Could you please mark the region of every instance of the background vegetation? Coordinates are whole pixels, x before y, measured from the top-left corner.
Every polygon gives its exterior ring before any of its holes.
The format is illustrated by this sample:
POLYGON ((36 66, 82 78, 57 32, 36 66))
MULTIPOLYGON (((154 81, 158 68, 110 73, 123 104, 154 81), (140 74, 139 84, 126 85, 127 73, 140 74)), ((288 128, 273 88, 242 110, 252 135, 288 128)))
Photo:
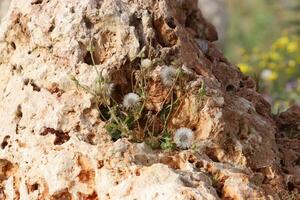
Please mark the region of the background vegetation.
POLYGON ((249 1, 231 0, 226 1, 228 7, 229 21, 229 25, 227 35, 227 40, 225 46, 225 53, 229 59, 239 66, 242 71, 256 79, 259 84, 259 89, 265 96, 268 101, 272 104, 274 112, 281 111, 294 104, 300 104, 300 13, 300 1, 294 0, 253 0, 249 1))

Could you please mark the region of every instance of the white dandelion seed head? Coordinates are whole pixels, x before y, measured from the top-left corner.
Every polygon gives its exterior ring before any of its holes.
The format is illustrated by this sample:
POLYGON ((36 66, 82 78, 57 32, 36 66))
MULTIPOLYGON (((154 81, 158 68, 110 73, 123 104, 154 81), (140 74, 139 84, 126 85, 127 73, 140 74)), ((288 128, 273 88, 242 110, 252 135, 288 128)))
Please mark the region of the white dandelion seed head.
POLYGON ((166 86, 172 86, 176 78, 177 74, 177 70, 173 67, 168 66, 164 66, 161 71, 160 74, 161 79, 163 84, 166 86))
POLYGON ((272 71, 268 69, 266 69, 262 71, 261 76, 262 79, 265 80, 270 79, 268 78, 272 75, 272 71))
POLYGON ((178 147, 182 149, 187 149, 191 147, 194 138, 194 134, 192 130, 188 128, 180 128, 178 129, 177 129, 174 135, 174 141, 177 146, 178 147))
POLYGON ((102 88, 104 92, 105 95, 107 96, 111 96, 113 92, 114 88, 114 84, 112 83, 105 83, 102 88))
POLYGON ((152 65, 152 61, 149 59, 142 59, 141 62, 141 68, 143 69, 147 69, 151 67, 152 65))
POLYGON ((129 93, 125 95, 123 101, 123 106, 128 109, 129 108, 131 108, 139 104, 140 100, 140 96, 135 93, 129 93))

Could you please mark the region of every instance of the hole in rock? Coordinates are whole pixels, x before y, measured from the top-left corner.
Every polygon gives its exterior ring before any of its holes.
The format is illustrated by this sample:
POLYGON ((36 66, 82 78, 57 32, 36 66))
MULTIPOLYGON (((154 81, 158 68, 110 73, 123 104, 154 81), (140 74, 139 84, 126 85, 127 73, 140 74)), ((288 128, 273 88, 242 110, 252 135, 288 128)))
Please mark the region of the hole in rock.
POLYGON ((196 20, 197 18, 197 13, 196 11, 192 11, 191 13, 187 15, 185 23, 185 27, 187 27, 195 29, 196 28, 194 28, 197 22, 196 20))
POLYGON ((93 24, 87 16, 83 16, 83 20, 85 24, 88 29, 92 29, 94 25, 93 24))
POLYGON ((55 135, 56 137, 54 141, 55 146, 56 145, 60 145, 66 142, 70 139, 70 135, 69 137, 68 132, 65 132, 53 129, 54 128, 47 128, 39 135, 45 136, 49 134, 49 133, 55 135))
POLYGON ((23 115, 21 105, 18 105, 17 109, 15 115, 16 113, 16 118, 19 119, 21 119, 23 115))
POLYGON ((216 190, 218 196, 223 199, 222 196, 223 198, 223 194, 222 189, 223 191, 222 187, 217 187, 216 190))
POLYGON ((231 92, 235 91, 235 87, 234 86, 230 84, 230 85, 227 86, 226 89, 227 92, 231 92))
POLYGON ((287 186, 289 191, 293 191, 295 189, 295 185, 293 183, 289 182, 288 181, 287 186))
POLYGON ((2 143, 1 144, 1 148, 3 149, 8 145, 8 141, 10 138, 10 136, 8 135, 6 136, 5 136, 2 143))
POLYGON ((140 23, 141 25, 142 21, 142 20, 135 15, 137 14, 132 14, 134 15, 130 16, 129 23, 130 26, 134 26, 135 27, 139 26, 140 23))
POLYGON ((191 163, 195 163, 197 159, 196 158, 195 156, 191 155, 188 157, 188 162, 191 163))
POLYGON ((169 31, 164 20, 160 18, 161 19, 157 19, 159 20, 154 21, 154 28, 156 37, 155 40, 161 47, 171 47, 177 44, 178 38, 175 32, 169 28, 169 31))
POLYGON ((68 188, 66 188, 62 190, 54 193, 51 197, 50 200, 72 200, 72 196, 70 192, 69 193, 68 188))
POLYGON ((100 117, 102 121, 106 121, 110 119, 110 115, 109 110, 106 106, 102 105, 101 104, 99 108, 100 112, 100 117))
POLYGON ((136 171, 135 169, 135 174, 136 176, 140 176, 141 174, 139 169, 137 169, 136 171))
POLYGON ((166 22, 169 27, 173 29, 177 28, 176 27, 176 25, 173 18, 171 17, 170 17, 166 19, 166 22))
POLYGON ((49 28, 48 32, 50 33, 55 29, 55 25, 53 23, 49 28))
POLYGON ((42 3, 44 1, 42 0, 35 0, 31 2, 31 5, 37 5, 42 3))
POLYGON ((88 51, 84 57, 84 63, 88 64, 89 65, 93 65, 93 61, 91 55, 90 51, 89 53, 88 51))
POLYGON ((59 97, 65 92, 61 89, 60 90, 60 85, 59 84, 54 82, 55 83, 52 83, 50 87, 46 89, 52 94, 57 94, 58 98, 59 97))
POLYGON ((13 163, 12 163, 8 160, 4 159, 0 159, 0 169, 1 173, 0 178, 0 182, 1 182, 8 179, 11 174, 11 172, 14 167, 13 163))
POLYGON ((24 79, 23 83, 24 81, 24 85, 26 85, 30 84, 33 88, 34 91, 40 92, 41 90, 41 88, 31 79, 25 78, 27 79, 24 79))
POLYGON ((16 44, 13 42, 10 43, 12 48, 15 50, 16 48, 16 44))
POLYGON ((243 88, 244 86, 244 84, 241 80, 239 86, 240 84, 240 88, 243 88))
POLYGON ((207 148, 205 151, 205 153, 212 161, 216 162, 220 162, 216 154, 214 149, 207 148))
POLYGON ((97 193, 94 191, 93 193, 88 195, 79 193, 80 197, 79 199, 90 200, 98 200, 99 199, 97 193))
POLYGON ((300 156, 295 162, 296 165, 300 166, 300 156))
POLYGON ((30 190, 32 192, 38 190, 39 186, 39 184, 37 183, 33 183, 35 184, 31 185, 30 190))
POLYGON ((140 18, 135 14, 133 14, 132 16, 131 14, 129 21, 130 19, 129 24, 130 26, 134 26, 135 27, 135 31, 138 37, 140 45, 143 46, 145 45, 144 36, 144 32, 143 28, 142 19, 140 18))
POLYGON ((282 171, 287 174, 289 174, 289 172, 286 168, 282 168, 282 171))
POLYGON ((91 145, 96 145, 96 142, 94 141, 95 137, 95 134, 93 133, 87 133, 89 134, 78 135, 78 136, 80 139, 81 140, 91 145))
POLYGON ((27 79, 24 79, 23 83, 25 84, 23 85, 28 85, 30 80, 31 79, 25 78, 27 79))
POLYGON ((30 84, 33 88, 34 91, 40 92, 41 88, 38 86, 32 81, 31 80, 30 84))
POLYGON ((195 167, 198 168, 198 169, 203 167, 204 166, 203 161, 198 161, 195 163, 195 167))
POLYGON ((103 167, 104 167, 104 161, 102 160, 98 160, 97 164, 97 168, 100 169, 103 167))

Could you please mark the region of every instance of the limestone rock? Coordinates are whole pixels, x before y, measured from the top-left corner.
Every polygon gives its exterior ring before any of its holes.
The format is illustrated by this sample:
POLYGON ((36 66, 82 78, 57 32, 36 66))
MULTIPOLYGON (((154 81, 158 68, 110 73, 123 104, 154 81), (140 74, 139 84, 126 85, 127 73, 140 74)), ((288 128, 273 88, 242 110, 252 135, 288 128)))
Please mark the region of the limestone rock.
MULTIPOLYGON (((213 43, 218 38, 215 28, 205 20, 198 9, 196 0, 163 0, 159 1, 153 0, 13 0, 9 10, 0 28, 0 144, 0 199, 19 199, 26 200, 49 199, 53 200, 70 199, 112 199, 116 200, 187 199, 207 200, 224 199, 278 199, 299 191, 297 175, 298 167, 290 163, 288 171, 282 168, 280 150, 283 140, 275 138, 279 126, 270 112, 270 106, 256 90, 254 81, 244 75, 223 56, 213 43), (189 79, 181 85, 188 93, 176 93, 182 100, 168 125, 174 128, 184 126, 192 129, 195 134, 195 149, 167 152, 151 148, 144 143, 135 143, 126 138, 113 141, 104 127, 106 122, 99 117, 98 106, 93 95, 76 87, 72 79, 77 80, 88 87, 92 87, 99 71, 113 83, 114 87, 113 95, 117 102, 130 91, 130 78, 133 70, 139 69, 138 61, 144 48, 144 54, 149 54, 154 69, 180 61, 182 68, 188 72, 189 79), (199 91, 204 83, 206 93, 199 97, 199 91), (90 55, 92 47, 93 61, 90 55)), ((149 69, 152 78, 151 87, 153 94, 165 94, 159 82, 155 78, 155 70, 149 69)), ((294 148, 292 162, 296 162, 299 157, 299 148, 294 148)), ((155 98, 159 105, 160 98, 155 98)))
POLYGON ((0 19, 2 19, 4 17, 7 12, 10 2, 10 0, 2 0, 0 3, 0 19))

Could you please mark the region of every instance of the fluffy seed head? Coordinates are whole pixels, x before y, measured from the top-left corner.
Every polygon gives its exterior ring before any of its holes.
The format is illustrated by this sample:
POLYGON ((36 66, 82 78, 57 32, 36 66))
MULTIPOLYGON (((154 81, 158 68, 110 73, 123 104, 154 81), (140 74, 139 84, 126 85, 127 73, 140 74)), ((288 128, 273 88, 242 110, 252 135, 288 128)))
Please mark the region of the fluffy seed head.
POLYGON ((123 101, 123 106, 128 109, 133 107, 139 104, 140 100, 139 94, 138 96, 136 93, 129 93, 125 95, 123 101))
POLYGON ((114 88, 114 84, 112 83, 107 83, 105 84, 104 84, 102 89, 103 89, 105 95, 107 96, 111 96, 113 92, 114 88))
POLYGON ((103 83, 101 84, 97 84, 95 90, 95 92, 99 95, 101 95, 107 97, 111 97, 112 94, 114 89, 114 84, 112 83, 103 83))
POLYGON ((192 130, 188 128, 180 128, 178 129, 177 129, 174 135, 174 141, 177 146, 178 147, 182 149, 187 149, 191 147, 194 138, 194 134, 192 130))
POLYGON ((141 68, 143 69, 147 69, 151 67, 152 65, 152 61, 149 59, 142 59, 141 62, 141 68))
POLYGON ((164 66, 161 71, 160 74, 161 79, 163 84, 166 86, 172 86, 176 78, 177 74, 177 70, 175 68, 168 66, 164 66))

